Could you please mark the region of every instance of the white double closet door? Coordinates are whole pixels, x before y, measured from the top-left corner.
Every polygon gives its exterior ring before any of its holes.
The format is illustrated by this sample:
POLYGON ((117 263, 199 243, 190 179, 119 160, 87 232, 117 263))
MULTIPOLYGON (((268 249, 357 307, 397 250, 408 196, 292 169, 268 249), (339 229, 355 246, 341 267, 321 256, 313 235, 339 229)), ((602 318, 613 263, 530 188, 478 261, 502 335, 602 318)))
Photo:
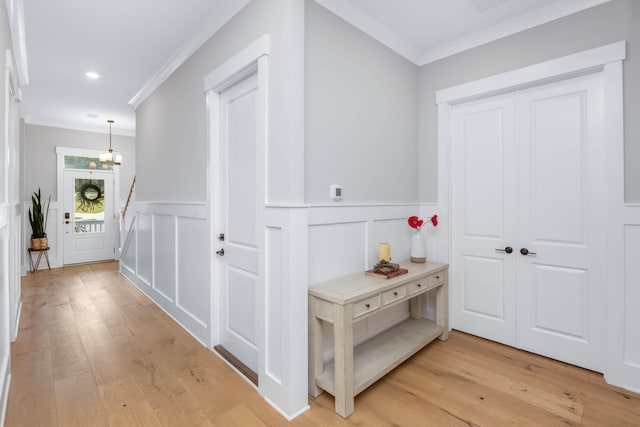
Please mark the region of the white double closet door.
POLYGON ((605 359, 606 260, 605 209, 605 142, 603 136, 603 87, 601 73, 596 73, 453 106, 451 122, 452 188, 452 244, 453 328, 586 368, 603 372, 605 359))

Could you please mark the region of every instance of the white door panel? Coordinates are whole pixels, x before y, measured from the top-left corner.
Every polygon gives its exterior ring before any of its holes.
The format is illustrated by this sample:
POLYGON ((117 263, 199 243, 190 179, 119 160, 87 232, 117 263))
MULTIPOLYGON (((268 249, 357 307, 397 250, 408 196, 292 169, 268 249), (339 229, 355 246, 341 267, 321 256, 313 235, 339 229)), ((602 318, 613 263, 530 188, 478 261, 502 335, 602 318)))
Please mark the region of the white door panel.
POLYGON ((602 138, 602 90, 600 74, 593 74, 455 106, 452 110, 451 139, 452 166, 453 308, 454 327, 494 340, 602 372, 604 365, 604 319, 601 304, 605 296, 603 286, 605 275, 601 260, 605 257, 604 213, 604 142, 602 138), (507 247, 514 249, 511 254, 495 251, 507 247))
POLYGON ((467 313, 479 316, 486 317, 502 322, 505 318, 504 291, 506 285, 504 281, 504 264, 503 260, 492 258, 485 258, 470 256, 465 256, 463 269, 465 278, 463 295, 464 301, 463 310, 467 313))
POLYGON ((586 340, 588 330, 587 326, 588 312, 586 303, 588 299, 588 272, 580 269, 532 264, 531 269, 531 290, 534 297, 530 302, 531 314, 529 325, 522 325, 541 331, 577 339, 586 340))
POLYGON ((259 254, 257 230, 257 217, 260 204, 257 177, 257 75, 254 74, 235 84, 221 93, 220 128, 222 159, 221 198, 223 205, 219 211, 221 215, 220 222, 225 239, 221 244, 224 254, 217 259, 221 263, 222 279, 221 287, 222 311, 221 345, 254 372, 258 372, 257 321, 257 294, 261 281, 259 275, 259 254))
POLYGON ((230 267, 227 271, 227 282, 233 284, 234 288, 232 292, 228 292, 226 304, 229 307, 243 307, 243 309, 237 309, 227 310, 227 316, 226 321, 227 333, 234 335, 233 339, 226 342, 225 348, 234 354, 242 350, 241 346, 235 346, 236 340, 241 340, 242 346, 248 346, 256 350, 256 320, 255 316, 247 316, 245 311, 256 311, 256 294, 257 276, 248 272, 230 267))

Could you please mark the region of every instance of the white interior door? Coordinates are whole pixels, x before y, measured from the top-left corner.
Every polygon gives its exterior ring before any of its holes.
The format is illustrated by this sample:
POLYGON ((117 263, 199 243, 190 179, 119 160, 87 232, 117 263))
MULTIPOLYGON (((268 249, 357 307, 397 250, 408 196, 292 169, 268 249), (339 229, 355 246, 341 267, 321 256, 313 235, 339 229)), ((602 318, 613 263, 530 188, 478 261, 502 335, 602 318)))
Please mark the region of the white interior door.
POLYGON ((512 95, 498 97, 455 106, 452 112, 452 178, 452 215, 454 247, 454 260, 457 289, 452 302, 458 328, 512 346, 516 345, 515 324, 515 307, 516 299, 514 283, 515 272, 514 251, 517 235, 515 213, 516 209, 514 122, 514 99, 512 95))
POLYGON ((257 303, 258 288, 262 283, 259 271, 259 244, 257 223, 259 206, 261 205, 257 176, 257 74, 253 74, 222 92, 220 98, 220 146, 221 156, 220 187, 221 191, 219 213, 220 233, 224 233, 224 241, 220 241, 220 250, 216 256, 220 262, 222 313, 221 345, 254 372, 258 373, 258 310, 257 303))
POLYGON ((603 94, 601 72, 520 92, 517 97, 519 160, 519 187, 520 245, 536 255, 518 255, 518 335, 521 348, 601 372, 604 371, 606 278, 605 274, 606 240, 605 146, 603 136, 603 94))
POLYGON ((63 199, 64 213, 63 217, 64 225, 64 264, 72 264, 116 259, 116 250, 118 235, 118 227, 115 216, 114 203, 114 176, 112 172, 74 170, 64 170, 64 190, 63 199))
POLYGON ((605 272, 603 262, 606 245, 603 223, 605 218, 603 115, 601 74, 598 73, 456 106, 452 112, 452 226, 453 246, 454 328, 601 372, 604 367, 604 322, 603 311, 605 272))

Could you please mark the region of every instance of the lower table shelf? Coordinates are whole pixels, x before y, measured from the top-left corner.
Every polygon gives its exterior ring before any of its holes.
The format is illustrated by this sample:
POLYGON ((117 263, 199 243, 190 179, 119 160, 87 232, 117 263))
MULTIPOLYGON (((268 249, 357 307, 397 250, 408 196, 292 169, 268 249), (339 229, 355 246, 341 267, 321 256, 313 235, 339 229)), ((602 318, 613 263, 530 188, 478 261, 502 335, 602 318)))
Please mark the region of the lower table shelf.
MULTIPOLYGON (((445 331, 444 327, 437 325, 434 321, 422 318, 416 319, 409 318, 369 340, 354 348, 354 395, 358 394, 414 354, 423 347, 441 335, 445 331)), ((324 390, 335 396, 335 382, 334 363, 331 361, 325 364, 322 374, 316 377, 316 384, 324 390)))

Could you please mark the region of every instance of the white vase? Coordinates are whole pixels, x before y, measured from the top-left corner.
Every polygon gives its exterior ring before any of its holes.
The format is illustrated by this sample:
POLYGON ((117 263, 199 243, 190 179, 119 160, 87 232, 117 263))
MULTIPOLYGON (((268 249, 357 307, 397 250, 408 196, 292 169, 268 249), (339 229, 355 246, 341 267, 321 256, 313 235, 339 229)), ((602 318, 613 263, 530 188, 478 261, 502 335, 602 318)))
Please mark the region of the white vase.
POLYGON ((415 263, 426 263, 426 258, 425 239, 422 234, 421 229, 415 229, 411 239, 410 260, 415 263))

